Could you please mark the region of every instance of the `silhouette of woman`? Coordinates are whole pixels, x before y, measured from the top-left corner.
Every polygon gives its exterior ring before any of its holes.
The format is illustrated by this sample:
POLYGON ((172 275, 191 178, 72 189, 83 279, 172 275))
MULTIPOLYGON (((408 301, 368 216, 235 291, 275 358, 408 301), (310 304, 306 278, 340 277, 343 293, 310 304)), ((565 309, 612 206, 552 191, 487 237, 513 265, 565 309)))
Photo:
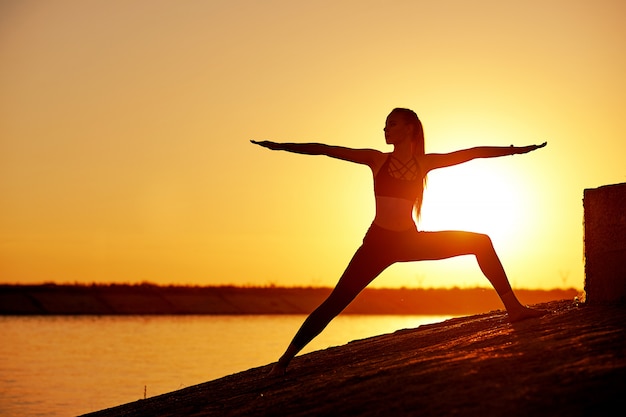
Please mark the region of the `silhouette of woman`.
POLYGON ((414 111, 397 107, 388 115, 384 129, 386 143, 393 145, 393 152, 385 153, 371 149, 355 149, 316 143, 277 143, 269 141, 250 141, 255 144, 271 149, 311 155, 323 155, 369 166, 373 172, 376 208, 375 217, 363 240, 362 246, 357 250, 334 289, 325 301, 308 316, 282 356, 274 366, 270 375, 282 375, 295 355, 315 337, 374 279, 391 264, 398 262, 445 259, 462 255, 474 255, 482 272, 495 289, 506 309, 511 322, 541 316, 544 312, 523 306, 514 294, 502 265, 488 236, 484 234, 462 231, 448 231, 426 232, 417 230, 414 220, 413 213, 419 216, 422 200, 426 175, 432 170, 459 164, 478 158, 487 158, 526 153, 544 147, 546 143, 521 147, 477 147, 444 154, 426 154, 422 124, 414 111))

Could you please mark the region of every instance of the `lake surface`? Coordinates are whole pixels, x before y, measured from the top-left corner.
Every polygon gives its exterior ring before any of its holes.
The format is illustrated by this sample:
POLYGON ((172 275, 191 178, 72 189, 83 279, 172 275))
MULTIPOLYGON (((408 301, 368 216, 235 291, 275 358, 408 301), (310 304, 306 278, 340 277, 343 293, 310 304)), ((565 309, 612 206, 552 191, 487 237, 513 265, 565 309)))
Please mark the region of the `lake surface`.
MULTIPOLYGON (((274 362, 283 351, 305 318, 301 315, 261 315, 257 316, 70 316, 0 317, 2 340, 0 344, 0 416, 74 416, 169 392, 274 362)), ((344 315, 336 318, 302 353, 344 344, 350 341, 445 320, 453 316, 412 316, 344 315)))

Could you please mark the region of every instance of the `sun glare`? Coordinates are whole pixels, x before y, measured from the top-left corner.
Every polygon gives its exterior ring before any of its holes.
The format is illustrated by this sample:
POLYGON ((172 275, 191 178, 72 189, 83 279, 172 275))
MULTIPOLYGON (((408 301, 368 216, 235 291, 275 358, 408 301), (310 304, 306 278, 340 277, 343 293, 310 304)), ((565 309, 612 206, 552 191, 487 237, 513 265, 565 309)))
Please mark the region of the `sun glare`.
POLYGON ((503 243, 511 243, 519 225, 518 219, 521 212, 521 204, 516 180, 504 172, 498 172, 492 168, 466 165, 462 167, 450 168, 433 172, 429 175, 422 212, 419 224, 421 230, 465 230, 489 234, 493 239, 503 243))

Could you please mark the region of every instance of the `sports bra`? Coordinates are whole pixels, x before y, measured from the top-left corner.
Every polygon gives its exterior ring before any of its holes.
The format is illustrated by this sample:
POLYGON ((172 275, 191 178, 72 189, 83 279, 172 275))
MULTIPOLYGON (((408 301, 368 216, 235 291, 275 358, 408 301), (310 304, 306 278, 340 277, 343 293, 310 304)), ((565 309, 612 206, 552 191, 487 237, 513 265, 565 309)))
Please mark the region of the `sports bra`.
POLYGON ((419 166, 416 160, 412 158, 406 163, 401 162, 396 158, 389 154, 387 158, 374 178, 374 191, 376 196, 381 196, 398 198, 415 201, 422 191, 423 187, 419 166))

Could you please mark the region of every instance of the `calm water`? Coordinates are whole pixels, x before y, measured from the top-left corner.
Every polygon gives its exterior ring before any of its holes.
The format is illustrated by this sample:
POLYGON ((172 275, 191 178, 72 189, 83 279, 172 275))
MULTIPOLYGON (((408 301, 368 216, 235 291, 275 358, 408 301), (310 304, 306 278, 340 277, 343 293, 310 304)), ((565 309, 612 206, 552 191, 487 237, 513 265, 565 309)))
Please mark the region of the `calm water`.
MULTIPOLYGON (((141 398, 154 396, 273 362, 282 352, 305 317, 295 316, 110 316, 0 317, 2 340, 0 344, 0 416, 73 416, 137 400, 141 398)), ((350 341, 444 320, 452 316, 364 316, 344 315, 335 319, 324 332, 305 349, 303 353, 344 344, 350 341)))

